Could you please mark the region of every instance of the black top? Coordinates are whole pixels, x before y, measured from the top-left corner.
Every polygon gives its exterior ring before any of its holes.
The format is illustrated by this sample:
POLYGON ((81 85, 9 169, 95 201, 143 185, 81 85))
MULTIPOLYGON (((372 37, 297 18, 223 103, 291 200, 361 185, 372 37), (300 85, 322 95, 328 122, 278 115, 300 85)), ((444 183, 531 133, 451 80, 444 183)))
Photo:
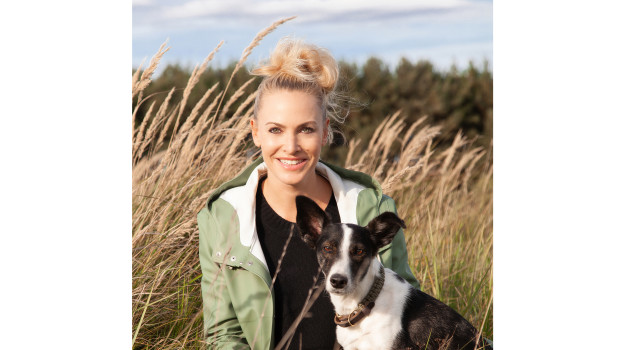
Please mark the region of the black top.
MULTIPOLYGON (((314 278, 319 275, 318 283, 324 280, 324 275, 320 273, 315 251, 309 248, 301 239, 295 223, 288 221, 281 217, 269 206, 262 193, 262 185, 264 178, 259 181, 256 197, 256 221, 258 237, 272 278, 277 268, 284 247, 293 226, 294 230, 282 261, 280 270, 274 284, 275 310, 274 331, 275 336, 274 344, 278 344, 280 340, 287 331, 299 314, 308 297, 308 292, 314 285, 314 278)), ((336 340, 334 319, 335 311, 327 292, 323 292, 315 302, 297 328, 289 349, 299 349, 301 344, 303 349, 332 349, 336 340)), ((334 222, 341 222, 335 198, 333 192, 330 201, 326 209, 334 222)))

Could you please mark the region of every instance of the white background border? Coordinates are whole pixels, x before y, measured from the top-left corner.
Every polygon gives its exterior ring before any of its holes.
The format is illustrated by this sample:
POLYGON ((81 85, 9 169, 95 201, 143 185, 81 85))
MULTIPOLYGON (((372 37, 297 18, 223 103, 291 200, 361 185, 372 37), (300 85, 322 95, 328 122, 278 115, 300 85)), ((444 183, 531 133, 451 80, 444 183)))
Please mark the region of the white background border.
MULTIPOLYGON (((1 292, 0 348, 118 349, 131 347, 131 152, 130 136, 131 4, 72 1, 13 2, 0 8, 0 24, 4 37, 0 56, 2 72, 1 203, 1 292)), ((499 349, 610 347, 617 329, 618 293, 619 241, 619 137, 618 89, 620 56, 617 50, 618 11, 607 1, 576 2, 500 1, 494 2, 494 119, 495 131, 494 224, 494 342, 499 349)))

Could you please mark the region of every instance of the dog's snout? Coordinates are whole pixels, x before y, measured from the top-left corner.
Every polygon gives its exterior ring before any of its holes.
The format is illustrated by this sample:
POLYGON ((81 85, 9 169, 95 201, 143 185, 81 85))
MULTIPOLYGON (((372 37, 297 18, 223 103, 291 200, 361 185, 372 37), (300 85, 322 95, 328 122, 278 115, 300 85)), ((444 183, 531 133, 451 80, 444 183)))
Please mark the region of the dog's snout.
POLYGON ((339 274, 335 274, 330 277, 330 282, 333 287, 339 289, 345 287, 347 283, 347 277, 339 274))

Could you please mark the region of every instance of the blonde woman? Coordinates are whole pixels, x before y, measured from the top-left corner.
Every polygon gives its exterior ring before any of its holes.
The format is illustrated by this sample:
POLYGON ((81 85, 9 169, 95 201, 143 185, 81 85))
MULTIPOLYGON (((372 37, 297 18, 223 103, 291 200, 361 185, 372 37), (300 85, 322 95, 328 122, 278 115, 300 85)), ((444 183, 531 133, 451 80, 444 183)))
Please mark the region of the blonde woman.
MULTIPOLYGON (((298 194, 310 197, 337 222, 353 223, 364 226, 373 218, 385 211, 396 211, 394 200, 383 194, 378 182, 366 174, 337 167, 320 160, 321 149, 332 139, 331 123, 341 121, 334 113, 334 92, 339 75, 337 63, 327 50, 297 40, 283 39, 277 45, 268 62, 252 72, 263 77, 256 97, 251 127, 253 140, 263 155, 236 177, 218 188, 209 198, 206 206, 198 215, 205 332, 207 343, 216 348, 235 349, 272 349, 282 338, 302 309, 319 270, 315 253, 303 243, 299 235, 291 231, 295 226, 296 212, 295 198, 298 194), (270 287, 281 257, 281 264, 271 292, 270 287)), ((326 292, 322 293, 296 329, 289 349, 332 349, 336 343, 333 307, 326 292)), ((408 265, 405 237, 401 229, 392 243, 379 253, 383 265, 393 270, 417 288, 419 284, 408 265)))

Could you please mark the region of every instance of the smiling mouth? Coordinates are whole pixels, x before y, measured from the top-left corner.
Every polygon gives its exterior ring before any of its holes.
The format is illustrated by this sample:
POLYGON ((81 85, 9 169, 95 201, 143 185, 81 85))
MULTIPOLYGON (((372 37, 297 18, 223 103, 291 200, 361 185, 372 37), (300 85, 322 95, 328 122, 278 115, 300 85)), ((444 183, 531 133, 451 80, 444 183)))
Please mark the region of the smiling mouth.
POLYGON ((283 169, 291 171, 296 171, 304 168, 306 163, 307 163, 308 159, 287 159, 277 158, 283 168, 283 169))
POLYGON ((278 159, 280 162, 286 165, 296 165, 301 163, 305 161, 305 160, 302 159, 294 160, 278 159))

